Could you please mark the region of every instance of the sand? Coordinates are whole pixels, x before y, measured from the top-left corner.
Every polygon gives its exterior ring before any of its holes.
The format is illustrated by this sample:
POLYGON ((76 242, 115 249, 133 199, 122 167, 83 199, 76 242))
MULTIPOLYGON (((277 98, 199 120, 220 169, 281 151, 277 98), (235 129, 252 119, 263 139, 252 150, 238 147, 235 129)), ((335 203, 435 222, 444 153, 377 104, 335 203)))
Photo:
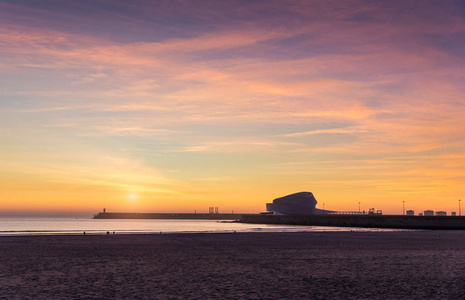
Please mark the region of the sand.
POLYGON ((133 235, 0 237, 0 298, 17 299, 206 299, 424 299, 465 299, 465 231, 417 231, 412 232, 362 232, 193 234, 133 235))

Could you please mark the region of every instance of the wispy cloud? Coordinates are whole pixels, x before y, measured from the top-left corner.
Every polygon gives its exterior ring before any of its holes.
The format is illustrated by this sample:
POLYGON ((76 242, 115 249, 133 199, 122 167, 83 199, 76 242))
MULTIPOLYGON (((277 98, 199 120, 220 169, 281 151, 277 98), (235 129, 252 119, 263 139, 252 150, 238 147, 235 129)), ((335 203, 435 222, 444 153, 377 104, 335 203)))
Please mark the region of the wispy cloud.
POLYGON ((366 132, 366 130, 364 130, 353 128, 333 128, 331 129, 327 129, 313 130, 304 132, 292 133, 282 135, 282 136, 289 137, 301 136, 306 135, 327 134, 353 134, 357 133, 366 132))
POLYGON ((193 179, 193 181, 197 181, 214 182, 221 182, 234 180, 234 178, 230 177, 211 177, 207 178, 199 178, 193 179))

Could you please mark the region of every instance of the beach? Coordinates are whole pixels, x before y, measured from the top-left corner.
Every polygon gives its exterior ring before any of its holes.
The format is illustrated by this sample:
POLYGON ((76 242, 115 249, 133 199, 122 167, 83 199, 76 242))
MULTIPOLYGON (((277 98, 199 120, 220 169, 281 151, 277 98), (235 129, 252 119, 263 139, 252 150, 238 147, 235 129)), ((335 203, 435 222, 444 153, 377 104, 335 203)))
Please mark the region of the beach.
POLYGON ((465 297, 465 231, 402 231, 398 232, 311 232, 289 233, 204 233, 192 234, 96 235, 8 236, 0 237, 0 297, 12 299, 114 299, 365 299, 460 299, 465 297))

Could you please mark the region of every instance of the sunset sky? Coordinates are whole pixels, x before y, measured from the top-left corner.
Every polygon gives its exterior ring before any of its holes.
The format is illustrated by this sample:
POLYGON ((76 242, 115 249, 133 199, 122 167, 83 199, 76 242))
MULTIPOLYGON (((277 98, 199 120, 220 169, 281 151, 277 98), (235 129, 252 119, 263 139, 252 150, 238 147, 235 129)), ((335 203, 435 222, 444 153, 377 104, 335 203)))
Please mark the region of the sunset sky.
POLYGON ((105 208, 110 211, 165 212, 207 212, 209 206, 218 206, 220 212, 257 212, 265 210, 265 203, 287 194, 303 191, 313 192, 320 208, 344 211, 374 208, 386 213, 401 214, 404 200, 406 209, 458 211, 458 199, 465 199, 465 1, 184 1, 44 0, 38 1, 0 0, 0 213, 49 212, 95 213, 105 208))

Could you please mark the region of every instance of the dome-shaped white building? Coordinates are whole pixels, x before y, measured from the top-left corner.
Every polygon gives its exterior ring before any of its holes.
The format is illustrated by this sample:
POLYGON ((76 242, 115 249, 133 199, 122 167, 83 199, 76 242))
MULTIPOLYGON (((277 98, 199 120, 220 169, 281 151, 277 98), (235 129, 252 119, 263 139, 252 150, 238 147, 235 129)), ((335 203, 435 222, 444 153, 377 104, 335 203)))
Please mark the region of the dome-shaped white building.
POLYGON ((311 192, 300 192, 293 194, 289 195, 279 198, 273 200, 273 203, 267 203, 266 206, 267 211, 272 212, 275 214, 294 215, 313 215, 318 214, 318 215, 331 213, 333 211, 323 210, 315 208, 317 201, 314 196, 311 192))

